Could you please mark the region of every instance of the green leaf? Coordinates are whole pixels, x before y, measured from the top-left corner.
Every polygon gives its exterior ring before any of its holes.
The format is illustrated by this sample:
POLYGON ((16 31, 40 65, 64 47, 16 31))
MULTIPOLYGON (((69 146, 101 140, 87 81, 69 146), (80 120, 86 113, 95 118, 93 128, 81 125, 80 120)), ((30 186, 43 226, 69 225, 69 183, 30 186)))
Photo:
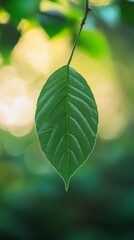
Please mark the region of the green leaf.
POLYGON ((2 0, 2 6, 8 11, 11 16, 11 20, 12 19, 14 23, 18 24, 21 19, 24 18, 28 19, 32 17, 32 18, 35 17, 39 9, 39 5, 41 1, 42 0, 2 0))
POLYGON ((72 68, 67 65, 61 68, 55 72, 49 77, 40 94, 37 104, 36 116, 35 118, 37 131, 41 147, 46 157, 57 171, 63 179, 65 183, 66 191, 68 188, 70 179, 77 169, 88 159, 91 152, 94 146, 96 138, 98 121, 98 116, 97 107, 92 92, 84 78, 77 72, 72 68))
POLYGON ((51 38, 58 34, 59 33, 66 28, 71 26, 74 23, 72 22, 74 21, 70 20, 60 12, 58 11, 54 11, 50 10, 52 11, 40 12, 39 11, 38 18, 40 23, 45 30, 49 36, 51 38))
POLYGON ((85 52, 91 56, 96 57, 105 56, 110 55, 110 50, 107 42, 105 37, 102 32, 97 31, 93 31, 83 30, 81 34, 81 36, 78 45, 80 47, 84 50, 85 50, 85 52))
POLYGON ((124 2, 120 2, 119 6, 120 4, 121 15, 123 23, 125 23, 129 24, 133 26, 134 22, 134 2, 130 1, 131 2, 127 1, 129 2, 126 1, 122 1, 124 2))

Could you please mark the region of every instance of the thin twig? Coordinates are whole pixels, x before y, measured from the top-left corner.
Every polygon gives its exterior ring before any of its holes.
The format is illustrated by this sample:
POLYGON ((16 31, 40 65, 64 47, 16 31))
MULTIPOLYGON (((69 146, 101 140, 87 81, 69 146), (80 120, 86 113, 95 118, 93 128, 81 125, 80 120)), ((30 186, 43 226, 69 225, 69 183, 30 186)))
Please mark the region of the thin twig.
POLYGON ((85 13, 80 25, 80 28, 75 42, 70 56, 69 60, 67 65, 69 66, 71 62, 74 52, 78 42, 80 35, 84 25, 85 25, 85 24, 88 14, 91 10, 90 6, 89 8, 89 4, 88 0, 86 0, 85 9, 85 13))

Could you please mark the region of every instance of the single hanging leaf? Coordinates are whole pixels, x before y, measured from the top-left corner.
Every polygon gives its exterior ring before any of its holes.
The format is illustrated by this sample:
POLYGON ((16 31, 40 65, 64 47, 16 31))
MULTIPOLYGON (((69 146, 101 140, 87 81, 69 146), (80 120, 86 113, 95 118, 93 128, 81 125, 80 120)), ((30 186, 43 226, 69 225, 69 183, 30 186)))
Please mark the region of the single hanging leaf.
POLYGON ((66 191, 68 188, 70 179, 75 172, 88 158, 92 150, 95 143, 97 131, 98 120, 98 116, 97 107, 92 92, 84 78, 77 72, 72 68, 67 65, 59 69, 51 75, 48 79, 41 92, 37 104, 36 117, 36 126, 39 139, 42 149, 46 157, 57 171, 63 179, 65 183, 66 191))

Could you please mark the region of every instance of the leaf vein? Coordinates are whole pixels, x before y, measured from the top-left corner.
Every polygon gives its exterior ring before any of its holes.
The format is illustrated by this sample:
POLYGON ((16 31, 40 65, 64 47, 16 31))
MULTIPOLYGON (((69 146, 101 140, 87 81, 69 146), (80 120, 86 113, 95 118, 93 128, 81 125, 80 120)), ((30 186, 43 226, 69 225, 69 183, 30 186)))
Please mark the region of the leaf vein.
MULTIPOLYGON (((80 152, 83 158, 84 161, 84 156, 79 142, 78 140, 73 134, 69 133, 68 135, 74 139, 75 141, 75 143, 76 141, 79 147, 80 152)), ((83 162, 83 161, 82 160, 82 162, 83 162)))
POLYGON ((80 130, 84 137, 85 139, 85 136, 88 141, 88 143, 90 146, 91 147, 90 141, 89 140, 87 136, 80 125, 76 119, 71 116, 68 117, 73 120, 80 130))
MULTIPOLYGON (((47 119, 44 119, 42 117, 42 121, 41 120, 39 125, 39 121, 38 124, 39 126, 40 124, 39 130, 42 126, 42 122, 44 122, 44 120, 45 120, 46 123, 51 114, 55 109, 61 102, 66 96, 63 96, 55 105, 48 114, 46 118, 47 119)), ((37 115, 36 121, 38 121, 38 120, 39 116, 37 115)))
MULTIPOLYGON (((94 101, 87 95, 82 91, 71 85, 70 86, 71 88, 80 94, 87 98, 87 100, 91 101, 89 102, 92 103, 94 106, 94 101)), ((93 110, 93 109, 92 108, 92 110, 93 110)))
POLYGON ((94 131, 89 124, 86 118, 79 110, 73 103, 70 102, 68 103, 72 106, 73 110, 74 108, 76 112, 77 110, 78 115, 83 118, 84 121, 87 127, 90 131, 93 137, 95 137, 95 135, 94 131))
POLYGON ((59 125, 59 121, 62 119, 65 114, 64 112, 60 117, 60 120, 58 119, 55 125, 55 126, 52 131, 49 137, 48 144, 47 142, 46 148, 46 152, 49 144, 50 144, 52 137, 52 136, 54 133, 54 132, 58 126, 59 125))
POLYGON ((80 102, 84 105, 85 105, 86 109, 87 107, 90 112, 91 116, 93 115, 92 112, 92 108, 90 108, 90 106, 80 98, 77 97, 77 96, 70 94, 70 96, 74 99, 78 100, 80 102))
MULTIPOLYGON (((58 88, 56 87, 60 87, 58 86, 67 82, 66 81, 58 83, 55 87, 55 85, 51 88, 50 88, 46 90, 45 88, 46 94, 44 95, 40 98, 40 102, 45 101, 43 100, 47 97, 45 96, 50 94, 48 93, 52 93, 50 92, 53 91, 53 90, 58 88)), ((63 90, 64 88, 65 87, 67 86, 65 86, 63 88, 56 90, 58 91, 53 93, 55 94, 59 91, 63 90)), ((52 96, 53 96, 53 95, 52 94, 52 96)))

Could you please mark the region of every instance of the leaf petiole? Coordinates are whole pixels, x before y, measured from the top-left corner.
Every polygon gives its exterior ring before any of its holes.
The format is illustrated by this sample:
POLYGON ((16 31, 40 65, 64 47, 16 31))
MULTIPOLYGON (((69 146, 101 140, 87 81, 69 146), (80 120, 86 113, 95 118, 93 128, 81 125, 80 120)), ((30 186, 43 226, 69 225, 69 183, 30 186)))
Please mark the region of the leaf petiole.
POLYGON ((91 10, 91 8, 89 6, 88 0, 86 0, 85 11, 85 13, 80 25, 80 28, 75 42, 70 56, 69 60, 67 64, 67 66, 69 66, 71 62, 75 49, 79 40, 80 35, 84 25, 85 25, 85 24, 88 14, 91 10))

